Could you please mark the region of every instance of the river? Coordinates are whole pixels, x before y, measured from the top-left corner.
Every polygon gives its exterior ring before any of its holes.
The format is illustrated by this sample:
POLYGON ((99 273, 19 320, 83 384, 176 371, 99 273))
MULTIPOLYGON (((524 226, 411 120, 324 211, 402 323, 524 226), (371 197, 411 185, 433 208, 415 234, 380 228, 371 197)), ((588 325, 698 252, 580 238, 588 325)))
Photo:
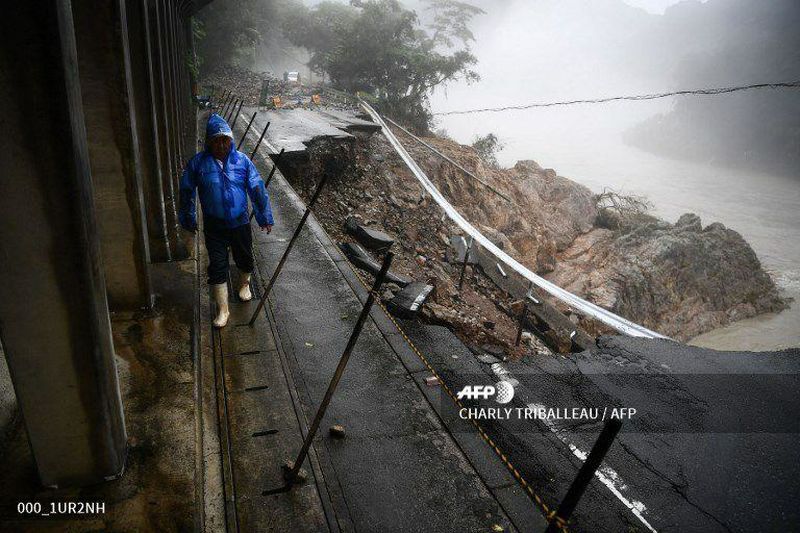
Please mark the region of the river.
MULTIPOLYGON (((630 146, 622 142, 622 132, 643 118, 670 107, 671 101, 632 102, 439 117, 439 123, 458 142, 470 143, 476 135, 494 131, 505 145, 500 154, 501 165, 509 166, 521 159, 531 159, 598 192, 606 188, 625 193, 647 196, 654 206, 654 214, 674 223, 682 213, 693 212, 700 216, 704 225, 718 221, 742 234, 756 252, 763 265, 773 278, 784 296, 794 299, 788 310, 743 320, 701 335, 690 341, 695 345, 724 350, 772 350, 800 346, 800 180, 774 175, 660 157, 630 146)), ((456 88, 455 94, 438 94, 432 101, 434 111, 464 108, 467 93, 486 94, 483 82, 477 86, 456 88)))

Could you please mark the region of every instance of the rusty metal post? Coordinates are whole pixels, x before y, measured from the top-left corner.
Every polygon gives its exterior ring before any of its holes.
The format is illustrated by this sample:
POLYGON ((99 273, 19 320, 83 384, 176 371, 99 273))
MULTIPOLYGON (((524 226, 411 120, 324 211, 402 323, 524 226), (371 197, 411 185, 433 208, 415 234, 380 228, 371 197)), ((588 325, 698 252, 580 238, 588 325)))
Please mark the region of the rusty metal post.
POLYGON ((460 274, 458 286, 458 290, 460 291, 462 287, 469 256, 474 239, 471 235, 468 244, 465 239, 465 252, 460 274))
POLYGON ((215 109, 218 109, 221 103, 223 103, 225 99, 227 96, 228 91, 227 89, 223 89, 221 94, 218 96, 215 94, 213 98, 213 104, 212 104, 215 109))
POLYGON ((381 268, 376 277, 346 346, 320 405, 310 426, 302 447, 291 469, 284 473, 284 477, 288 487, 293 486, 302 465, 327 409, 345 370, 353 349, 361 332, 390 266, 394 255, 389 251, 384 258, 381 268))
POLYGON ((225 114, 223 116, 227 123, 228 122, 234 111, 238 103, 238 97, 234 96, 234 97, 226 110, 225 114))
POLYGON ((253 113, 253 114, 236 148, 237 152, 241 147, 252 125, 257 114, 257 111, 253 113))
MULTIPOLYGON (((270 183, 273 177, 277 167, 277 163, 280 158, 284 152, 283 147, 275 157, 273 161, 274 163, 272 168, 268 176, 267 180, 265 180, 265 191, 270 183)), ((254 217, 254 211, 251 211, 249 219, 251 222, 254 217)))
POLYGON ((601 464, 603 459, 609 450, 622 425, 621 419, 614 418, 607 421, 602 431, 568 491, 546 529, 545 533, 555 533, 561 529, 563 524, 567 522, 596 471, 601 464))
POLYGON ((258 305, 254 311, 248 324, 251 328, 254 324, 258 315, 264 306, 271 290, 277 278, 280 273, 291 250, 305 224, 305 223, 311 212, 312 208, 319 196, 329 175, 325 174, 319 184, 311 199, 307 205, 306 209, 291 238, 273 274, 265 288, 258 305))
POLYGON ((233 120, 230 124, 231 129, 233 132, 233 129, 237 121, 243 106, 243 99, 240 99, 239 103, 238 108, 236 111, 235 116, 233 116, 233 120))
POLYGON ((268 121, 250 155, 250 159, 252 160, 258 149, 271 123, 271 122, 268 121))
POLYGON ((265 188, 268 187, 275 173, 277 167, 277 163, 281 157, 284 153, 285 149, 281 148, 280 152, 277 154, 273 160, 273 166, 268 176, 267 180, 265 180, 265 188))
POLYGON ((528 289, 525 296, 522 300, 523 307, 521 311, 515 343, 515 346, 519 346, 524 325, 524 321, 527 319, 528 303, 529 301, 535 305, 539 305, 540 301, 533 296, 533 290, 534 286, 532 280, 529 284, 528 289))
POLYGON ((525 320, 527 315, 527 303, 526 299, 522 299, 522 309, 520 313, 519 319, 518 328, 515 341, 515 346, 519 346, 521 339, 522 334, 525 320))
POLYGON ((229 104, 233 97, 233 95, 232 91, 230 92, 229 92, 224 101, 218 114, 224 117, 225 114, 229 104))

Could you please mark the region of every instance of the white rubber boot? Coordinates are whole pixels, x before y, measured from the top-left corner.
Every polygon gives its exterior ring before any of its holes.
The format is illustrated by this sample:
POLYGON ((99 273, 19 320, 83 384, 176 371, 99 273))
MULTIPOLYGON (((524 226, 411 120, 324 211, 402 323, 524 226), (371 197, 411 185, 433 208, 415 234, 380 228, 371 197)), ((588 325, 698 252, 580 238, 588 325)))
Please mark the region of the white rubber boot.
POLYGON ((222 328, 226 326, 230 315, 228 303, 228 293, 227 284, 224 283, 212 285, 214 298, 217 304, 218 313, 212 324, 217 328, 222 328))
POLYGON ((252 294, 250 286, 251 273, 240 273, 240 281, 238 294, 240 300, 244 302, 252 300, 252 294))

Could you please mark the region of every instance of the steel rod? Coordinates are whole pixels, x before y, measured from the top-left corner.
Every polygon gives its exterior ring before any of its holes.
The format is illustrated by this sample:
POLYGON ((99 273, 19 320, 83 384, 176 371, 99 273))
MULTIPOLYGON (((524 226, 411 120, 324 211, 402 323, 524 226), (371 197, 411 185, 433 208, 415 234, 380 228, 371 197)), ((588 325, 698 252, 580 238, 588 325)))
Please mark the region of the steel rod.
POLYGON ((230 123, 230 127, 232 131, 240 115, 242 107, 243 107, 243 99, 240 99, 239 104, 232 122, 230 123))
POLYGON ((556 533, 567 522, 600 465, 603 459, 609 450, 616 436, 622 427, 622 421, 618 418, 613 418, 607 421, 597 440, 553 517, 545 533, 556 533))
POLYGON ((257 306, 248 324, 251 328, 253 326, 259 313, 260 313, 264 306, 271 290, 284 265, 287 258, 305 223, 311 212, 312 208, 319 196, 327 179, 327 173, 323 177, 307 206, 305 211, 292 236, 273 274, 265 288, 257 306))
POLYGON ((238 98, 234 95, 233 97, 226 108, 223 118, 227 121, 229 117, 232 113, 237 103, 238 98))
POLYGON ((257 111, 253 113, 253 114, 237 146, 237 151, 240 149, 256 117, 257 113, 257 111))
POLYGON ((230 122, 230 118, 231 119, 236 108, 239 102, 240 98, 236 98, 235 97, 232 103, 229 107, 226 114, 225 118, 226 122, 230 122))
POLYGON ((227 89, 223 89, 221 94, 217 95, 217 94, 214 95, 213 102, 213 107, 217 110, 222 102, 223 102, 227 95, 227 89))
POLYGON ((267 131, 270 126, 271 122, 268 121, 250 155, 250 159, 252 160, 258 149, 267 131))
MULTIPOLYGON (((278 154, 277 154, 273 160, 273 166, 271 170, 265 183, 265 189, 268 187, 273 177, 277 167, 277 163, 280 158, 284 152, 283 147, 278 154)), ((254 219, 255 211, 251 211, 249 219, 250 220, 254 219)))
POLYGON ((227 96, 223 103, 222 107, 219 114, 222 116, 224 116, 228 107, 230 103, 233 98, 233 95, 232 90, 227 96))
POLYGON ((523 332, 524 322, 526 318, 527 314, 527 302, 524 298, 522 301, 522 309, 520 313, 519 319, 518 328, 515 341, 515 346, 519 346, 521 341, 521 337, 523 332))
POLYGON ((354 347, 363 328, 364 323, 368 317, 374 302, 391 264, 394 255, 389 251, 384 258, 380 271, 377 275, 346 346, 320 405, 304 440, 303 445, 295 461, 291 470, 285 478, 288 486, 291 487, 294 483, 327 409, 345 370, 354 347))
POLYGON ((458 290, 460 291, 462 287, 469 256, 471 249, 474 240, 472 236, 471 236, 468 244, 465 240, 466 247, 465 245, 465 251, 460 274, 458 286, 458 290))
POLYGON ((265 188, 268 187, 275 173, 277 167, 277 163, 280 159, 283 154, 284 154, 285 148, 281 148, 280 152, 277 154, 273 160, 273 166, 268 176, 267 180, 265 180, 265 188))

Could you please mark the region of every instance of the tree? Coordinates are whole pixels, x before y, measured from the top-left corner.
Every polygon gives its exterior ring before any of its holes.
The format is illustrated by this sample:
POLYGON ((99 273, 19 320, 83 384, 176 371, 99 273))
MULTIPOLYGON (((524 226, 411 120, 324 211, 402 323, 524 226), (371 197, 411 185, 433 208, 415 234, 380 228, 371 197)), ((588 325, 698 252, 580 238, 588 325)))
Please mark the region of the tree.
POLYGON ((228 64, 236 64, 246 67, 251 66, 254 60, 256 47, 262 43, 262 36, 269 31, 275 31, 277 21, 275 0, 226 0, 213 2, 198 12, 196 18, 201 32, 197 41, 197 48, 203 64, 212 68, 228 64))
POLYGON ((434 32, 431 37, 437 44, 441 44, 451 49, 456 46, 455 39, 459 40, 463 46, 468 46, 470 42, 476 40, 469 27, 470 20, 476 15, 485 14, 483 10, 467 3, 455 0, 425 0, 429 4, 426 10, 433 12, 433 22, 427 26, 434 32))
POLYGON ((466 43, 473 38, 467 27, 470 17, 483 12, 467 4, 450 0, 429 0, 435 16, 430 35, 421 28, 417 14, 402 7, 397 0, 352 0, 350 6, 326 1, 311 9, 301 8, 285 16, 285 34, 294 44, 307 48, 312 54, 310 65, 316 72, 327 72, 334 86, 350 92, 360 91, 372 96, 381 110, 419 132, 428 132, 432 119, 428 103, 428 94, 433 87, 459 79, 471 82, 480 78, 470 67, 477 62, 466 43))
POLYGON ((499 164, 497 158, 497 154, 503 147, 498 138, 494 133, 489 133, 484 136, 477 136, 471 145, 485 163, 494 168, 499 168, 499 164))

